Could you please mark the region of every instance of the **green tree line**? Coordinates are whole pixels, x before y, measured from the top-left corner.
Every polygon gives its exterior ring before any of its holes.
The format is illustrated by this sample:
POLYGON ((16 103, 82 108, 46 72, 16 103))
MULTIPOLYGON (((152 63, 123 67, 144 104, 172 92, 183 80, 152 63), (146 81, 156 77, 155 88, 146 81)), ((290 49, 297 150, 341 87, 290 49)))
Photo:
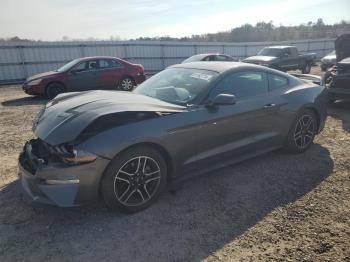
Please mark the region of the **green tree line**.
POLYGON ((255 25, 247 24, 232 29, 232 30, 220 32, 197 35, 193 35, 189 37, 176 38, 167 36, 155 37, 140 37, 135 40, 152 40, 181 41, 224 42, 248 42, 271 41, 297 40, 306 39, 329 38, 334 38, 344 33, 350 33, 350 22, 343 20, 338 23, 330 25, 325 24, 320 17, 316 22, 307 22, 309 23, 295 26, 275 26, 272 21, 268 22, 259 22, 255 25))

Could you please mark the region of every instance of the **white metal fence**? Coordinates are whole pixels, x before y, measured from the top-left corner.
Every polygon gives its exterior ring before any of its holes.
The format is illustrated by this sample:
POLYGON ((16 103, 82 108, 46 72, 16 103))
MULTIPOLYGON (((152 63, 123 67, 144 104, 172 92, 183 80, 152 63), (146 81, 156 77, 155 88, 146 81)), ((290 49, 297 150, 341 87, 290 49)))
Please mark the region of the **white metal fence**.
POLYGON ((297 47, 300 52, 315 52, 319 59, 334 49, 334 39, 316 39, 312 40, 274 42, 224 43, 226 42, 175 42, 153 41, 117 41, 75 42, 4 42, 0 43, 0 83, 19 82, 32 75, 38 73, 56 69, 71 60, 79 57, 90 56, 98 56, 102 55, 119 57, 134 63, 139 63, 144 66, 146 73, 152 73, 160 71, 170 65, 179 63, 186 58, 195 54, 202 53, 216 52, 223 53, 239 58, 244 58, 248 56, 254 55, 262 48, 269 45, 293 45, 297 47))

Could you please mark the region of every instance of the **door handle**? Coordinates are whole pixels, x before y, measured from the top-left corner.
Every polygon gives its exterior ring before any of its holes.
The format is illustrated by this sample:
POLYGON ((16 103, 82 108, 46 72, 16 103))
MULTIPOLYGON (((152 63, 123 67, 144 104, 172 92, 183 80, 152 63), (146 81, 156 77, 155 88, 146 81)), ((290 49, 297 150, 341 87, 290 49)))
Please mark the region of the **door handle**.
POLYGON ((262 107, 265 109, 272 108, 276 106, 276 104, 272 103, 268 104, 267 104, 262 107))

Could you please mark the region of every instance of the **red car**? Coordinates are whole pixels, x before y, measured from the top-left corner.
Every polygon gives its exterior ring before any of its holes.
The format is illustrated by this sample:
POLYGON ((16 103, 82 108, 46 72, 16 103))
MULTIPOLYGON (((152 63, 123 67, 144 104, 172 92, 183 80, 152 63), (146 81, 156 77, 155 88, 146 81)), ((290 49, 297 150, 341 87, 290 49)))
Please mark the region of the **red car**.
POLYGON ((73 60, 55 71, 48 72, 32 76, 26 80, 22 87, 25 92, 30 95, 44 95, 51 99, 60 93, 67 92, 91 90, 98 89, 117 89, 127 91, 131 91, 135 85, 142 83, 146 79, 143 66, 138 64, 133 64, 121 59, 113 57, 86 57, 73 60))

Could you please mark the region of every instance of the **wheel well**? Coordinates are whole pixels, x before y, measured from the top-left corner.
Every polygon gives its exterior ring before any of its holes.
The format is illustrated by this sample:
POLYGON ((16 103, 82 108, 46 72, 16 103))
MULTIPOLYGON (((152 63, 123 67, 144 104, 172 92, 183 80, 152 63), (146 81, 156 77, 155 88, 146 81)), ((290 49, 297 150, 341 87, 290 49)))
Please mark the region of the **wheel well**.
MULTIPOLYGON (((117 153, 113 158, 132 148, 140 146, 145 146, 150 147, 157 151, 158 152, 163 156, 167 166, 167 182, 168 186, 171 183, 172 179, 173 169, 174 167, 169 152, 163 147, 158 144, 150 142, 141 142, 128 147, 117 153)), ((101 196, 101 182, 104 175, 108 166, 107 166, 100 177, 99 181, 98 192, 98 196, 101 196)))
POLYGON ((52 81, 48 83, 47 83, 45 87, 45 93, 49 85, 56 83, 62 85, 63 86, 65 91, 67 91, 66 87, 63 82, 59 81, 52 81))
POLYGON ((305 108, 311 111, 315 114, 317 123, 317 134, 320 126, 320 116, 319 112, 315 109, 316 108, 310 107, 305 108))

